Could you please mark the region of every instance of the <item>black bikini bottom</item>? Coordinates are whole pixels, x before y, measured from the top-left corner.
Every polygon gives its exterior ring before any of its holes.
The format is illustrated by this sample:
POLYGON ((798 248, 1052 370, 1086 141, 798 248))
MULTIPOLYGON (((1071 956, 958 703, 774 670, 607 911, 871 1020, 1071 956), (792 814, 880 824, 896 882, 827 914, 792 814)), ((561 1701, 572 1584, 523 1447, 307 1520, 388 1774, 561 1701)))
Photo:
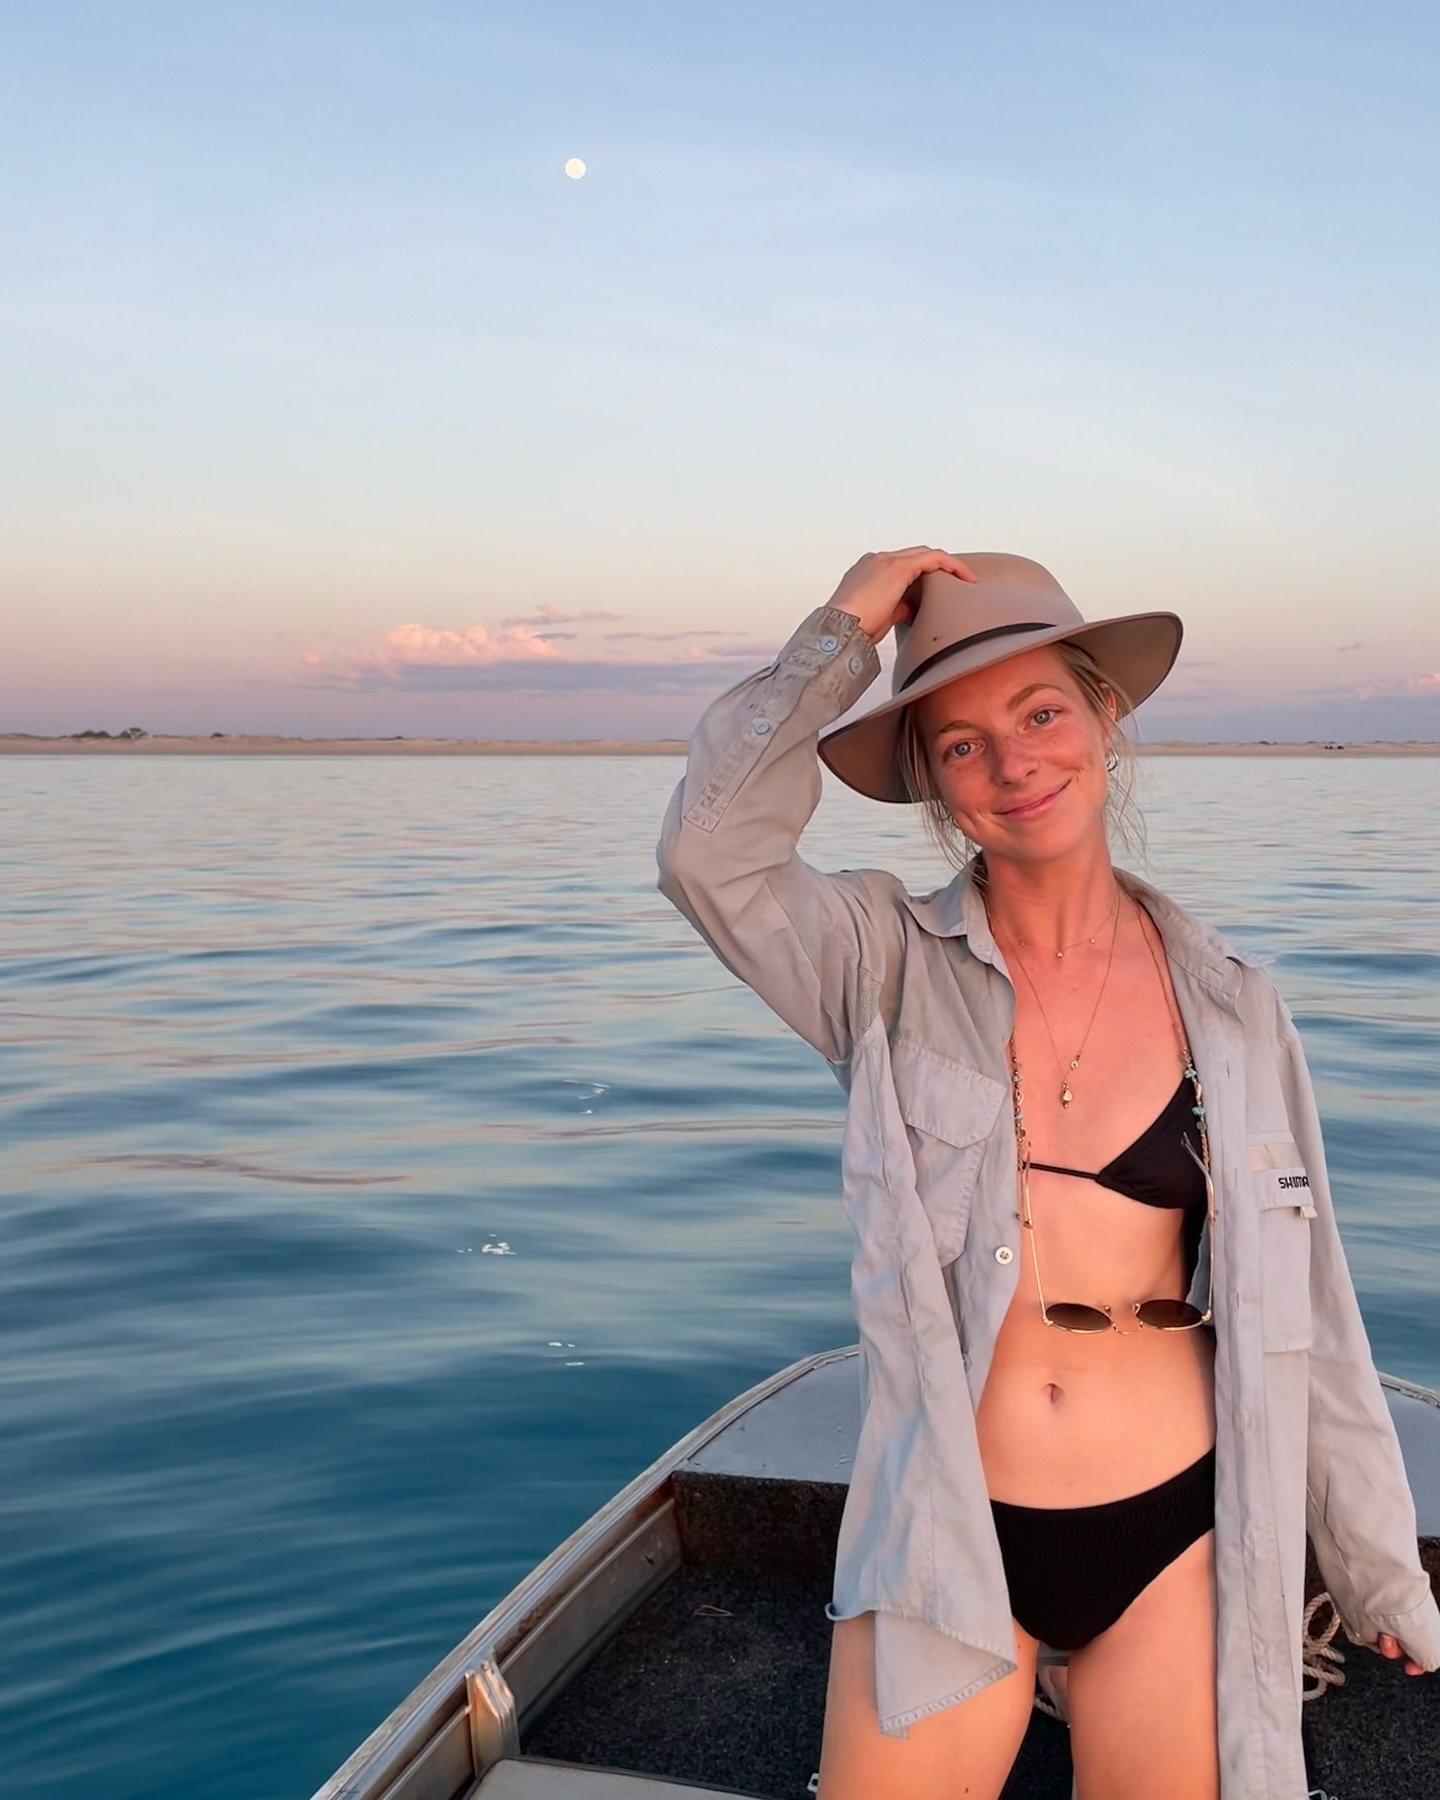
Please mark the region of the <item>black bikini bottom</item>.
POLYGON ((1039 1641, 1057 1650, 1076 1651, 1116 1621, 1145 1586, 1214 1524, 1215 1450, 1213 1446, 1191 1466, 1150 1489, 1109 1502, 1072 1508, 1035 1508, 991 1500, 1014 1618, 1039 1641))

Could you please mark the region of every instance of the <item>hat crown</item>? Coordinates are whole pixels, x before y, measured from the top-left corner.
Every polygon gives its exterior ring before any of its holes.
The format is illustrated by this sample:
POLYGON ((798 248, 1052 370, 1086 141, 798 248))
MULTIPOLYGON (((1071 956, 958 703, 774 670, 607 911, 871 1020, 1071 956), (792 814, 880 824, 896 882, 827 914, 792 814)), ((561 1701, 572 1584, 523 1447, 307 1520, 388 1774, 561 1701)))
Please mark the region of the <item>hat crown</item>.
POLYGON ((985 645, 984 662, 1009 652, 1001 641, 1013 631, 1015 654, 1025 650, 1028 638, 1039 632, 1085 624, 1084 617, 1054 576, 1038 562, 1016 554, 975 552, 963 558, 977 578, 972 582, 942 571, 927 573, 917 584, 917 605, 911 623, 896 627, 897 656, 892 677, 892 694, 898 698, 921 671, 939 659, 972 646, 985 645))

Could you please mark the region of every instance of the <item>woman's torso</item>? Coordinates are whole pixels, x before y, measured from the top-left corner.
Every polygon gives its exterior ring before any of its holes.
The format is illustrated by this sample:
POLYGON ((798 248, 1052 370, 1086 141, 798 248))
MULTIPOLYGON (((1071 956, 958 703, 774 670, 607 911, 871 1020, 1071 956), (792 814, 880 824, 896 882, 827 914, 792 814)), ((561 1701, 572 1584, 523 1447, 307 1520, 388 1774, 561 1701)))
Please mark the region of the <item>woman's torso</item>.
MULTIPOLYGON (((1013 1298, 1001 1326, 976 1417, 979 1446, 991 1498, 1036 1507, 1080 1506, 1107 1501, 1151 1487, 1195 1461, 1214 1443, 1213 1336, 1209 1326, 1169 1333, 1138 1325, 1130 1303, 1154 1296, 1183 1297, 1187 1286, 1183 1209, 1144 1204, 1080 1176, 1031 1170, 1030 1207, 1045 1299, 1106 1303, 1122 1333, 1073 1334, 1046 1324, 1041 1317, 1028 1232, 1018 1230, 1021 1267, 1013 1298)), ((1016 996, 1016 1045, 1031 1158, 1084 1171, 1100 1171, 1150 1127, 1172 1099, 1183 1067, 1171 1009, 1175 1005, 1158 932, 1127 898, 1108 980, 1077 1069, 1069 1069, 1104 976, 1108 931, 1088 957, 1067 956, 1068 968, 1033 948, 1007 954, 1016 996), (1068 1109, 1059 1100, 1062 1075, 1074 1095, 1068 1109), (1158 973, 1142 930, 1160 958, 1158 973)))

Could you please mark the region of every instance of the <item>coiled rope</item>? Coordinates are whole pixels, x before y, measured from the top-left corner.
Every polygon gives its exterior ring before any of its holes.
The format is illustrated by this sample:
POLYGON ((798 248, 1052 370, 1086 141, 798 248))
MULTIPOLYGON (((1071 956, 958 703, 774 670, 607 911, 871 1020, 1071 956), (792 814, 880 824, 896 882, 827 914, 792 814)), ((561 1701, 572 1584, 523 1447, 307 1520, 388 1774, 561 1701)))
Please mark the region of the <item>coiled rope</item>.
POLYGON ((1306 1702, 1322 1696, 1328 1685, 1345 1685, 1346 1676, 1341 1668, 1327 1667, 1327 1663, 1340 1664, 1344 1661, 1343 1653, 1331 1643, 1340 1625, 1340 1615, 1328 1591, 1322 1591, 1309 1602, 1303 1615, 1301 1640, 1302 1652, 1302 1695, 1306 1702), (1321 1604, 1329 1605, 1332 1615, 1328 1626, 1319 1636, 1312 1633, 1312 1620, 1321 1604), (1303 1678, 1309 1676, 1316 1684, 1312 1690, 1303 1688, 1303 1678))
MULTIPOLYGON (((1327 1590, 1313 1597, 1304 1610, 1301 1631, 1302 1695, 1305 1702, 1320 1698, 1329 1686, 1343 1686, 1347 1679, 1342 1666, 1344 1654, 1332 1644, 1341 1623, 1338 1609, 1327 1590), (1331 1613, 1328 1625, 1318 1631, 1313 1623, 1321 1606, 1329 1606, 1331 1613), (1306 1677, 1315 1685, 1307 1687, 1306 1677)), ((1033 1703, 1035 1709, 1068 1726, 1068 1716, 1043 1679, 1044 1668, 1037 1673, 1037 1691, 1033 1703)))

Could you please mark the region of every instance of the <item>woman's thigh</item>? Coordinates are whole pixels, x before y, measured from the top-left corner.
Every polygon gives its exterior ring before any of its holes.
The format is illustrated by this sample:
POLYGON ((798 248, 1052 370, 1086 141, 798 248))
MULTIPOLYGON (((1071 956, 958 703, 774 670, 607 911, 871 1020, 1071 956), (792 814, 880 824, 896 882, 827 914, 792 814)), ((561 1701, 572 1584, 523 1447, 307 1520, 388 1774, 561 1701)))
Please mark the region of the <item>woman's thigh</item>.
POLYGON ((1037 1641, 1015 1624, 1017 1671, 991 1683, 970 1698, 911 1723, 905 1740, 886 1736, 879 1729, 874 1680, 874 1612, 834 1623, 817 1800, 959 1800, 998 1800, 1027 1729, 1034 1698, 1037 1641))
POLYGON ((1215 1800, 1219 1793, 1216 1705, 1216 1616, 1214 1574, 1214 1530, 1195 1540, 1148 1584, 1111 1626, 1069 1657, 1066 1701, 1079 1800, 1102 1800, 1121 1794, 1128 1800, 1215 1800))

